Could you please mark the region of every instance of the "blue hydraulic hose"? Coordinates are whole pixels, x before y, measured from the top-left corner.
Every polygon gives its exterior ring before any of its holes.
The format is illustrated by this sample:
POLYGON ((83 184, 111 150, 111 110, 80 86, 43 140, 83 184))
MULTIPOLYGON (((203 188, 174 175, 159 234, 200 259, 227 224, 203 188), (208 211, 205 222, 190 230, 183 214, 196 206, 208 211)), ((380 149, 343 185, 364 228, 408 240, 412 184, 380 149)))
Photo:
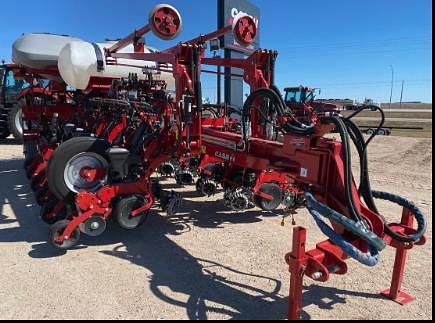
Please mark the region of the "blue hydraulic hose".
POLYGON ((380 258, 380 254, 379 250, 372 245, 373 244, 368 243, 369 249, 369 253, 364 253, 356 247, 350 243, 346 241, 343 237, 334 231, 328 224, 323 221, 322 216, 319 211, 312 207, 311 205, 315 203, 319 204, 310 193, 306 193, 307 199, 311 202, 307 204, 307 208, 315 220, 322 233, 326 235, 333 243, 339 247, 348 255, 362 264, 371 267, 375 267, 379 262, 380 258))
POLYGON ((350 243, 346 241, 329 226, 322 219, 321 215, 316 211, 312 209, 308 209, 311 214, 314 218, 318 226, 322 232, 324 234, 336 245, 342 249, 345 253, 362 264, 371 267, 375 267, 379 263, 380 257, 380 253, 373 247, 369 245, 369 253, 364 253, 360 250, 350 243))

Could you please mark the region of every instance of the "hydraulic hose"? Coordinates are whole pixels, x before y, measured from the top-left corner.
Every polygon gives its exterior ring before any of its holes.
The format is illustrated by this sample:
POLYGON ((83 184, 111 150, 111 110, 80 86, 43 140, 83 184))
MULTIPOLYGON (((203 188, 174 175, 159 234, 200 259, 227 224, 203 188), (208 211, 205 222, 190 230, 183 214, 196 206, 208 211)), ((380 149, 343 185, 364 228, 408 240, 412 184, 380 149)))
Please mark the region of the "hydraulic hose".
POLYGON ((381 120, 379 125, 376 130, 365 143, 365 149, 367 149, 368 145, 372 142, 379 132, 384 126, 385 125, 386 117, 384 111, 380 107, 374 106, 370 106, 366 107, 362 107, 356 111, 350 116, 345 119, 346 121, 350 121, 355 117, 361 113, 366 110, 376 111, 380 112, 381 116, 381 120))
POLYGON ((415 243, 421 240, 425 234, 428 226, 426 218, 422 211, 412 202, 408 200, 397 195, 385 192, 377 191, 372 191, 373 196, 377 199, 381 199, 387 201, 397 204, 401 206, 412 213, 416 220, 418 224, 418 228, 415 234, 407 236, 402 235, 396 232, 392 231, 387 223, 385 227, 385 232, 394 239, 400 242, 409 243, 415 243))
MULTIPOLYGON (((385 225, 384 233, 397 241, 405 243, 414 243, 419 241, 423 237, 427 230, 427 219, 421 210, 412 202, 397 195, 389 193, 376 191, 372 191, 369 173, 367 150, 370 140, 366 142, 358 126, 349 119, 347 119, 346 124, 359 154, 361 162, 361 182, 359 191, 369 209, 374 212, 380 215, 385 225), (374 200, 375 198, 385 200, 399 205, 412 212, 418 224, 417 232, 413 235, 407 236, 402 235, 392 230, 386 220, 379 211, 374 200)), ((380 127, 382 127, 385 120, 384 114, 382 112, 382 121, 380 127)))
POLYGON ((373 247, 369 245, 369 253, 364 253, 353 245, 345 240, 339 235, 330 227, 322 220, 320 215, 317 211, 310 210, 311 215, 313 216, 322 233, 326 235, 333 243, 339 247, 348 255, 362 264, 371 267, 375 267, 379 263, 380 257, 380 253, 373 247))
POLYGON ((304 124, 299 121, 295 118, 293 113, 291 109, 288 107, 283 98, 281 94, 279 89, 274 85, 272 86, 271 87, 271 91, 272 90, 276 93, 280 100, 283 111, 290 111, 285 115, 287 115, 292 118, 293 123, 298 127, 304 129, 309 129, 313 130, 314 126, 313 124, 307 125, 304 124))
MULTIPOLYGON (((247 133, 246 124, 250 116, 253 105, 255 100, 260 97, 269 99, 275 107, 277 112, 278 116, 282 117, 287 115, 285 106, 282 103, 282 98, 276 91, 272 89, 263 88, 257 90, 250 95, 247 99, 245 103, 243 108, 242 119, 243 137, 246 143, 247 137, 247 133)), ((282 126, 283 131, 297 135, 302 135, 307 136, 313 134, 313 127, 308 127, 301 124, 296 125, 296 126, 289 123, 282 126)))
POLYGON ((339 117, 331 117, 327 120, 335 124, 340 134, 342 142, 343 148, 343 157, 345 177, 344 182, 345 189, 345 193, 350 214, 356 222, 363 222, 362 216, 358 213, 352 189, 353 187, 352 162, 351 151, 349 139, 349 133, 345 124, 343 120, 339 117))
POLYGON ((311 193, 307 193, 305 194, 307 201, 307 207, 310 211, 314 211, 334 222, 344 227, 348 231, 354 234, 364 240, 368 244, 372 246, 378 251, 382 251, 386 248, 386 244, 383 239, 378 236, 373 232, 368 229, 361 223, 357 223, 325 205, 317 201, 311 193))
POLYGON ((368 166, 368 161, 367 148, 364 137, 361 132, 358 126, 350 120, 346 120, 346 124, 352 139, 357 149, 360 159, 360 183, 359 192, 369 209, 378 214, 379 214, 377 207, 372 194, 370 178, 368 166))
MULTIPOLYGON (((327 224, 322 220, 322 214, 313 208, 308 206, 308 210, 313 217, 322 233, 328 237, 333 243, 339 247, 348 255, 362 264, 369 267, 375 267, 379 263, 380 257, 380 253, 372 244, 368 244, 369 248, 369 253, 364 253, 352 244, 346 240, 336 232, 327 224)), ((312 203, 316 204, 318 203, 311 194, 307 193, 306 196, 308 200, 312 203)), ((328 212, 324 213, 328 215, 328 212)))

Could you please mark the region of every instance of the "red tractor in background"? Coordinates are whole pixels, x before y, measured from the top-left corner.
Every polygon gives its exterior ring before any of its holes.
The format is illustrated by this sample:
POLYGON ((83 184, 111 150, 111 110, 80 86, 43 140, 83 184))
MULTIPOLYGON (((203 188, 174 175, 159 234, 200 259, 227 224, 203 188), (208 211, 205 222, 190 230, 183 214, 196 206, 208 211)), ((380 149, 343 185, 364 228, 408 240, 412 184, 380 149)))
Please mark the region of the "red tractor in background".
POLYGON ((316 91, 320 94, 321 90, 302 86, 297 87, 291 87, 285 88, 285 99, 286 105, 294 111, 298 115, 302 117, 308 113, 310 109, 317 112, 321 114, 339 112, 340 110, 338 106, 333 104, 316 101, 316 91))
POLYGON ((19 66, 14 64, 4 64, 0 66, 0 139, 5 139, 12 134, 17 139, 21 140, 23 135, 22 116, 22 112, 17 100, 17 95, 24 89, 30 86, 25 79, 19 76, 19 66))

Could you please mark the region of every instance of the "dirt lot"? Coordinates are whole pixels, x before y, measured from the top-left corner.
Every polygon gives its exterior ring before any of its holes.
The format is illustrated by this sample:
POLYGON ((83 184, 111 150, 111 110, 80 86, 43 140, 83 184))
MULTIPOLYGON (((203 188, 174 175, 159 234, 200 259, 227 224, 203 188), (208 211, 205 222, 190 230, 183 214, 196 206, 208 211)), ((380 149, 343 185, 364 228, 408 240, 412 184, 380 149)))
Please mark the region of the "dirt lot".
MULTIPOLYGON (((168 222, 154 213, 145 226, 134 232, 125 232, 112 225, 102 237, 95 239, 85 239, 83 248, 64 254, 55 253, 46 242, 48 228, 38 219, 39 209, 35 204, 28 184, 23 174, 20 147, 9 141, 0 146, 0 319, 280 319, 285 318, 288 300, 289 276, 283 257, 290 249, 292 227, 289 222, 285 227, 280 227, 280 217, 255 210, 240 214, 229 213, 216 198, 200 199, 189 192, 185 215, 168 222)), ((402 307, 382 298, 378 293, 389 286, 394 250, 384 251, 381 265, 371 270, 351 261, 349 274, 343 277, 335 276, 326 284, 315 284, 309 280, 305 280, 304 319, 432 319, 432 220, 430 220, 428 245, 414 249, 410 256, 404 289, 417 297, 417 301, 407 306, 402 307)), ((432 140, 390 137, 377 139, 371 148, 373 188, 399 193, 414 200, 432 217, 432 140)), ((306 212, 297 216, 297 223, 308 227, 311 247, 323 238, 306 212)), ((399 218, 400 210, 380 204, 394 220, 399 218)))

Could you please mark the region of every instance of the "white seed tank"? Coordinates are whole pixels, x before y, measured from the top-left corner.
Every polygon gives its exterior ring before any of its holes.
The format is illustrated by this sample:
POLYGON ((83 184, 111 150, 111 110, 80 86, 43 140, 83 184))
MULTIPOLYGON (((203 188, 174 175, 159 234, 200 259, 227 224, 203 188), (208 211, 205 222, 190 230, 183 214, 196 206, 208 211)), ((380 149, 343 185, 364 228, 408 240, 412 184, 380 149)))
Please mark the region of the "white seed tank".
MULTIPOLYGON (((86 89, 91 79, 95 77, 106 78, 119 78, 126 77, 132 73, 138 75, 140 80, 144 75, 144 69, 148 69, 148 71, 156 73, 155 79, 165 80, 168 84, 168 90, 172 90, 175 86, 175 82, 172 74, 164 72, 157 73, 155 69, 158 65, 154 62, 145 62, 136 60, 118 59, 118 65, 106 64, 105 48, 110 48, 114 43, 93 44, 82 41, 72 41, 63 48, 59 56, 58 63, 58 68, 61 76, 67 84, 77 89, 86 89), (97 52, 99 52, 103 59, 99 61, 101 65, 99 69, 98 55, 97 52)), ((119 53, 134 53, 134 46, 130 45, 119 51, 119 53)), ((146 47, 144 53, 150 53, 156 51, 146 47)))
MULTIPOLYGON (((115 42, 93 44, 73 37, 50 34, 35 33, 21 36, 13 43, 13 62, 29 68, 39 70, 58 70, 63 81, 70 86, 76 89, 83 90, 88 88, 91 78, 126 78, 131 74, 137 74, 139 79, 144 78, 144 69, 157 67, 155 62, 146 62, 135 60, 117 59, 118 65, 106 64, 105 49, 112 47, 115 42)), ((146 71, 156 73, 155 78, 166 81, 168 85, 168 90, 173 90, 175 86, 175 82, 172 73, 162 72, 156 72, 153 68, 146 71)), ((134 46, 131 44, 118 52, 123 53, 134 53, 134 46)), ((145 53, 156 52, 153 48, 145 47, 145 53)), ((59 80, 59 79, 50 75, 45 76, 50 79, 59 80)))

